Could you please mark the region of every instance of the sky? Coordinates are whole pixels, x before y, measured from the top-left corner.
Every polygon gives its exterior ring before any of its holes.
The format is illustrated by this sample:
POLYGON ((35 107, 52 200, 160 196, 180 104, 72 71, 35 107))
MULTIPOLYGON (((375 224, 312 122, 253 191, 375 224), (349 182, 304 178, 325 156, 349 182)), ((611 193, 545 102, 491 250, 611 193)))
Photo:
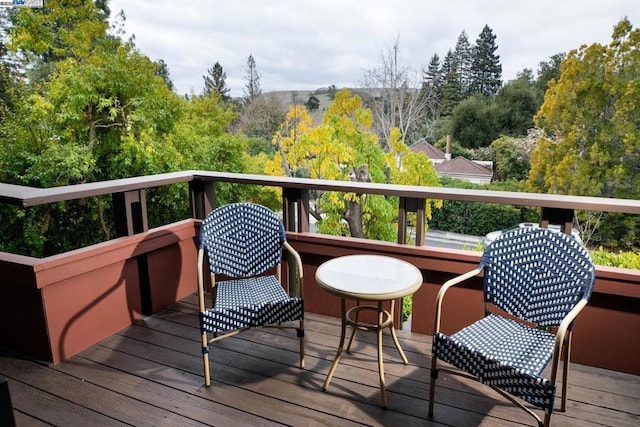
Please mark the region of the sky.
POLYGON ((417 77, 435 53, 442 59, 449 49, 453 50, 461 32, 465 31, 470 43, 474 44, 485 25, 489 26, 496 37, 497 53, 501 60, 503 81, 513 80, 525 67, 536 73, 539 64, 554 55, 594 43, 610 44, 613 27, 626 16, 636 29, 640 24, 640 0, 449 0, 439 1, 417 0, 173 0, 109 0, 112 19, 122 10, 126 17, 124 25, 125 38, 135 35, 135 43, 139 50, 153 60, 165 60, 177 94, 202 93, 204 75, 218 61, 223 68, 231 96, 242 97, 246 79, 247 60, 250 54, 254 57, 263 92, 286 90, 312 90, 333 85, 338 88, 362 86, 366 72, 379 66, 382 57, 398 40, 400 65, 415 71, 417 77))

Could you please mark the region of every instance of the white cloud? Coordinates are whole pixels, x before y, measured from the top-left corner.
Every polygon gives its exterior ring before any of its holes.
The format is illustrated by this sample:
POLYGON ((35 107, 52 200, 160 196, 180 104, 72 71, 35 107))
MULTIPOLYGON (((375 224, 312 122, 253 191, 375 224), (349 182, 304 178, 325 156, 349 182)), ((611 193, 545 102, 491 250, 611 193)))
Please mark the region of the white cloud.
POLYGON ((247 57, 253 54, 264 91, 313 89, 334 84, 339 87, 357 86, 364 76, 364 70, 376 66, 380 51, 389 48, 399 36, 400 55, 406 65, 420 70, 435 52, 442 57, 448 49, 453 49, 460 33, 464 30, 473 44, 486 23, 494 32, 503 69, 503 80, 510 80, 526 67, 537 71, 539 62, 548 60, 550 56, 596 42, 606 44, 610 41, 613 26, 626 15, 636 28, 640 23, 640 6, 636 0, 540 0, 536 2, 505 0, 453 0, 437 2, 403 0, 389 1, 326 0, 322 1, 268 0, 214 1, 200 0, 181 2, 175 0, 139 1, 111 0, 109 4, 113 16, 123 9, 126 16, 125 29, 128 35, 135 34, 137 47, 153 60, 162 59, 166 62, 178 93, 200 92, 203 85, 202 75, 218 60, 227 74, 227 82, 233 96, 242 96, 247 57))

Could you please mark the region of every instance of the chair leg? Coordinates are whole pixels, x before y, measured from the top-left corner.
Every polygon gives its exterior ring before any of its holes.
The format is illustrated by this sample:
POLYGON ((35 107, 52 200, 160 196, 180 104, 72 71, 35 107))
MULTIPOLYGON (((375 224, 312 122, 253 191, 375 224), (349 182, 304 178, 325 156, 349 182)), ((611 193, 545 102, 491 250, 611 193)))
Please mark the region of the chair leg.
POLYGON ((210 386, 210 375, 209 362, 208 339, 206 333, 202 333, 202 344, 203 362, 205 382, 205 386, 208 387, 210 386))
POLYGON ((571 346, 571 342, 572 332, 568 330, 565 340, 564 346, 563 369, 563 382, 562 389, 561 406, 560 411, 565 412, 566 411, 567 393, 568 387, 569 373, 569 369, 571 346))
POLYGON ((433 354, 431 362, 431 371, 430 369, 431 375, 430 385, 429 400, 429 405, 428 416, 432 418, 434 410, 435 388, 435 384, 438 376, 437 363, 437 358, 433 354))
POLYGON ((304 369, 305 365, 304 334, 304 320, 300 320, 299 327, 300 328, 298 332, 300 349, 299 347, 300 355, 300 369, 304 369))

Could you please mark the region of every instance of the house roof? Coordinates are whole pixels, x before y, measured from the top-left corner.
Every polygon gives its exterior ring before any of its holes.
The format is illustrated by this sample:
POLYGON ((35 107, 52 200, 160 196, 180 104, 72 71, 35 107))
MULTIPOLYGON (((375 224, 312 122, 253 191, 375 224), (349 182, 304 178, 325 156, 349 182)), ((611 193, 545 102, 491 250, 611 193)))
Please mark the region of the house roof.
POLYGON ((484 175, 491 177, 493 172, 489 169, 463 157, 459 156, 454 159, 437 164, 434 165, 435 170, 440 174, 454 174, 477 175, 484 175))
POLYGON ((414 152, 421 152, 425 154, 432 160, 445 160, 445 153, 440 150, 424 140, 425 139, 421 139, 408 148, 414 152))

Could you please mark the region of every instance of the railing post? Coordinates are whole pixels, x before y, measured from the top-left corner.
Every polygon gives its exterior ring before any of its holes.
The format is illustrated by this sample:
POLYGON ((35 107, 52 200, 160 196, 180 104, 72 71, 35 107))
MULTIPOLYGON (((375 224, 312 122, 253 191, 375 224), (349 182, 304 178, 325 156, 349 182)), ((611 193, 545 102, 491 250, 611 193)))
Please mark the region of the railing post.
POLYGON ((569 235, 571 235, 573 223, 574 213, 573 209, 558 208, 542 207, 541 214, 540 227, 547 228, 549 224, 557 224, 561 226, 561 231, 569 235))
POLYGON ((284 187, 282 190, 283 194, 283 221, 286 231, 309 232, 309 190, 293 189, 284 187))
MULTIPOLYGON (((148 231, 148 225, 145 189, 135 190, 112 194, 115 216, 116 232, 119 237, 129 236, 148 231)), ((153 311, 151 296, 151 288, 147 255, 143 254, 136 257, 141 303, 141 310, 143 315, 150 315, 153 311)))
POLYGON ((423 246, 425 239, 425 227, 424 214, 426 200, 421 198, 414 198, 400 197, 399 201, 398 220, 398 243, 403 244, 407 244, 407 235, 406 231, 407 223, 407 213, 412 212, 416 213, 415 246, 423 246))
POLYGON ((192 218, 197 219, 204 219, 208 213, 212 211, 215 204, 215 182, 209 181, 194 181, 189 181, 190 201, 192 218))
POLYGON ((116 232, 118 237, 128 236, 148 230, 148 225, 145 189, 141 189, 117 193, 112 194, 114 208, 116 232))

